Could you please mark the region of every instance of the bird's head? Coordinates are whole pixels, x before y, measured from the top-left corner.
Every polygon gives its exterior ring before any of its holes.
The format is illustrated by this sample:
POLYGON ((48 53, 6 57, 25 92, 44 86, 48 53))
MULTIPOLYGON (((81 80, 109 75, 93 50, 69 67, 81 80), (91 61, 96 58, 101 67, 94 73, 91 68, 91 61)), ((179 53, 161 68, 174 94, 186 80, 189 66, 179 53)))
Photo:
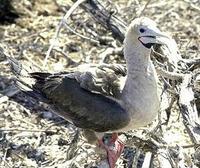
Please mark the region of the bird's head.
POLYGON ((140 17, 133 20, 128 28, 127 35, 126 33, 125 42, 128 38, 128 41, 132 41, 133 43, 133 45, 140 46, 144 48, 149 49, 155 44, 165 44, 166 42, 169 38, 166 34, 162 32, 157 28, 156 23, 152 20, 148 18, 144 17, 140 17))

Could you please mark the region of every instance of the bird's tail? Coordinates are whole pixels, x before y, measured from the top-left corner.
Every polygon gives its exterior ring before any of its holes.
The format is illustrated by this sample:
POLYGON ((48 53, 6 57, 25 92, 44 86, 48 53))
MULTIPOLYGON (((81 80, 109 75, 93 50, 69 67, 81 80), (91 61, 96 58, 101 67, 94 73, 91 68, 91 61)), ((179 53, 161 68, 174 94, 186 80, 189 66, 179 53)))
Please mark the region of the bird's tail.
POLYGON ((27 94, 32 97, 36 99, 41 101, 46 102, 46 100, 45 96, 40 90, 37 86, 36 84, 38 81, 38 77, 40 77, 40 81, 44 80, 45 78, 46 77, 50 75, 49 73, 32 73, 31 67, 29 67, 20 63, 19 61, 5 53, 3 49, 0 46, 0 57, 3 58, 3 56, 5 61, 7 59, 9 63, 11 71, 15 76, 15 81, 16 85, 19 89, 27 94), (38 75, 39 74, 41 75, 38 75))

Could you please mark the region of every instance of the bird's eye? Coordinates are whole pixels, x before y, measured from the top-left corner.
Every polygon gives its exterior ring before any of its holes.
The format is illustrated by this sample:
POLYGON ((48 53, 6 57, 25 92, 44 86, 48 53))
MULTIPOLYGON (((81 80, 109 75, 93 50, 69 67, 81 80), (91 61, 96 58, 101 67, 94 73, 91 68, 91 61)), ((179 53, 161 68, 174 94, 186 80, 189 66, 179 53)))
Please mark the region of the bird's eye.
POLYGON ((142 34, 143 33, 146 31, 144 28, 140 28, 139 30, 142 34))

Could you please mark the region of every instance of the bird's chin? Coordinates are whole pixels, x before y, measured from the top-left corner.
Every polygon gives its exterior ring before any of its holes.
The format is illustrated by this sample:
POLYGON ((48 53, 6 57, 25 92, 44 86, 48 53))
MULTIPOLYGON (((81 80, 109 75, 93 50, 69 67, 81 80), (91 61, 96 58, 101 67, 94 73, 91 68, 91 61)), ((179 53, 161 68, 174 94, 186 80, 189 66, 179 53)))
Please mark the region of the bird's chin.
POLYGON ((143 46, 149 49, 152 49, 150 48, 156 44, 153 43, 146 43, 146 44, 142 42, 140 42, 144 45, 143 46))
POLYGON ((138 39, 145 48, 150 49, 151 49, 151 47, 156 43, 150 42, 153 40, 151 40, 152 38, 155 42, 155 37, 153 36, 141 36, 143 37, 139 37, 138 39), (145 43, 146 40, 147 42, 147 38, 149 42, 145 43))

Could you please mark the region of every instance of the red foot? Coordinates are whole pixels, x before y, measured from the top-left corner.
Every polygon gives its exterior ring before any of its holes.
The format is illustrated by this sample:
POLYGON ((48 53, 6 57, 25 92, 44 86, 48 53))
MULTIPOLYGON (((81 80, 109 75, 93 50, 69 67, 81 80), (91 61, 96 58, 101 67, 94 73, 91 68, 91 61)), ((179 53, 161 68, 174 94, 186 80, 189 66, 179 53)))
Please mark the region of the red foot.
POLYGON ((109 144, 113 145, 111 144, 115 144, 115 143, 118 138, 118 134, 116 133, 112 133, 111 139, 109 143, 109 144))
POLYGON ((114 168, 117 161, 123 151, 125 145, 124 144, 119 138, 118 140, 118 137, 116 133, 115 132, 112 136, 112 138, 109 144, 109 146, 105 145, 102 140, 99 140, 99 142, 100 146, 104 148, 107 152, 107 155, 110 168, 114 168))

